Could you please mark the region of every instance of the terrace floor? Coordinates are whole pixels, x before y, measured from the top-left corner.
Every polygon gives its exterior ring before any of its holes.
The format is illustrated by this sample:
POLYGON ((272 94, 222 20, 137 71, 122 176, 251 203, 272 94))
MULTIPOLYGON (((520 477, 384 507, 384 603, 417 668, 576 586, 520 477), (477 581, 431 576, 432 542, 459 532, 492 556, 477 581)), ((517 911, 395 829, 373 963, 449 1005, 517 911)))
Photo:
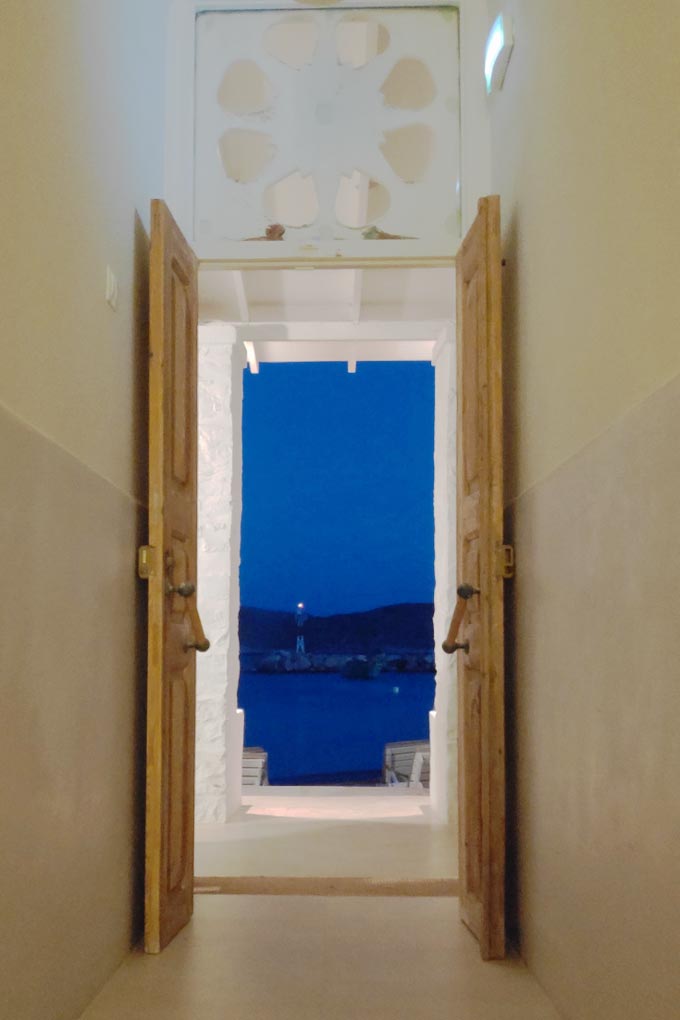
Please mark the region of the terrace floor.
POLYGON ((329 787, 259 787, 249 791, 238 814, 225 824, 197 824, 195 872, 198 877, 352 878, 395 882, 434 880, 452 882, 457 878, 456 832, 454 828, 433 823, 427 793, 402 787, 355 788, 329 787))

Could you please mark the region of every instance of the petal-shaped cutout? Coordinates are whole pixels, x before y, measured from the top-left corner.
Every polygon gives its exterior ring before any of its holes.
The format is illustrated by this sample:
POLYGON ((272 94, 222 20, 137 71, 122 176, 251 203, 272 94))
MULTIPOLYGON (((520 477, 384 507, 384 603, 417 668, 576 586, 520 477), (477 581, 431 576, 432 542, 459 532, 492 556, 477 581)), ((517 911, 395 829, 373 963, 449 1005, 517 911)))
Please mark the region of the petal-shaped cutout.
POLYGON ((219 149, 225 173, 231 179, 240 183, 247 183, 256 179, 273 158, 276 152, 276 147, 270 136, 266 133, 243 129, 233 129, 225 132, 220 138, 219 149))
POLYGON ((430 70, 422 60, 411 58, 403 58, 397 62, 388 76, 381 89, 386 105, 394 108, 406 110, 422 110, 432 103, 436 95, 436 86, 430 70))
POLYGON ((269 54, 288 66, 298 70, 311 63, 319 43, 319 29, 314 14, 292 14, 272 25, 266 31, 264 37, 264 46, 269 54))
POLYGON ((389 32, 385 26, 370 15, 360 12, 355 12, 342 19, 336 29, 336 41, 338 60, 340 64, 359 68, 364 66, 377 56, 386 50, 390 40, 389 32))
POLYGON ((354 170, 350 177, 344 176, 340 177, 335 210, 337 219, 340 224, 352 228, 361 228, 373 223, 387 212, 391 203, 390 193, 386 187, 361 171, 354 170))
POLYGON ((432 160, 435 142, 434 132, 428 125, 412 124, 386 132, 380 148, 385 158, 397 175, 406 183, 415 183, 423 179, 432 160))
POLYGON ((314 179, 311 175, 303 176, 300 171, 296 171, 283 179, 267 188, 264 194, 264 206, 269 219, 289 227, 301 227, 310 225, 315 222, 319 214, 319 203, 314 179))
POLYGON ((273 96, 273 88, 268 78, 254 60, 240 60, 231 64, 225 72, 218 90, 218 101, 223 110, 229 113, 241 115, 258 113, 270 108, 273 96))

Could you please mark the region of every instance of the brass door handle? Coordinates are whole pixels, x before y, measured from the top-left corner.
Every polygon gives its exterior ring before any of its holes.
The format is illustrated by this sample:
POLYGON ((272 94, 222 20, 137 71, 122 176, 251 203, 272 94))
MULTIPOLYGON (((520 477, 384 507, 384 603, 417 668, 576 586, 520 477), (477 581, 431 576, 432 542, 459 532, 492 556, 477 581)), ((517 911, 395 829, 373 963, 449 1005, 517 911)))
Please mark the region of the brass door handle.
POLYGON ((467 655, 469 655, 470 647, 469 642, 467 641, 463 643, 455 642, 451 644, 447 642, 443 643, 442 646, 443 650, 447 652, 447 654, 452 654, 460 649, 467 655))
POLYGON ((188 650, 194 649, 198 652, 207 652, 210 647, 210 642, 207 638, 203 641, 196 641, 187 643, 184 647, 185 651, 190 651, 188 650))
POLYGON ((193 634, 194 640, 185 644, 184 647, 185 651, 194 649, 198 652, 207 652, 210 647, 210 642, 205 635, 196 604, 196 600, 192 599, 188 604, 188 610, 191 620, 193 634))
POLYGON ((447 636, 446 640, 442 644, 442 649, 448 654, 452 654, 458 650, 462 650, 469 655, 469 641, 462 644, 457 642, 457 636, 464 617, 467 601, 476 594, 479 594, 479 590, 471 585, 467 584, 463 584, 458 587, 457 592, 458 597, 447 636))

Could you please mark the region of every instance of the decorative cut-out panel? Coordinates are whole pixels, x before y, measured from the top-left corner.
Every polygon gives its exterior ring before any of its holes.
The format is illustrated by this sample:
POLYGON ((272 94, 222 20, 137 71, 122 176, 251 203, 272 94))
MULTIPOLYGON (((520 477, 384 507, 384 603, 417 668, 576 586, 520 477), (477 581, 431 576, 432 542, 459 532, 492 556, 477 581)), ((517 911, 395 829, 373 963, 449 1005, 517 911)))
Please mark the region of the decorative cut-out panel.
POLYGON ((292 14, 285 16, 281 16, 266 29, 264 36, 264 45, 267 53, 291 68, 299 70, 312 62, 318 46, 320 33, 316 18, 310 14, 292 14))
POLYGON ((406 184, 414 184, 426 180, 429 168, 436 149, 436 139, 431 126, 415 123, 386 132, 380 148, 385 158, 397 176, 406 184))
POLYGON ((235 61, 226 70, 218 91, 218 101, 225 112, 240 115, 245 115, 259 113, 270 108, 272 100, 272 87, 266 75, 255 61, 249 60, 235 61))
POLYGON ((337 58, 340 64, 356 68, 363 67, 386 50, 391 40, 388 29, 375 13, 355 12, 343 17, 337 26, 336 33, 337 58))
POLYGON ((225 132, 219 142, 220 153, 225 174, 230 179, 238 183, 248 183, 257 179, 266 167, 273 159, 276 152, 276 148, 270 136, 264 132, 241 129, 232 129, 225 132))
POLYGON ((354 171, 350 177, 341 176, 336 200, 336 218, 340 224, 356 229, 367 226, 382 218, 389 208, 391 201, 388 189, 380 183, 371 179, 360 171, 354 171))
POLYGON ((319 205, 314 177, 310 175, 304 176, 298 171, 267 188, 264 194, 264 207, 270 223, 286 227, 301 228, 315 223, 319 214, 319 205))
POLYGON ((197 249, 203 257, 251 259, 292 256, 405 257, 454 254, 459 238, 459 101, 458 18, 454 8, 385 8, 350 10, 338 7, 299 11, 216 12, 199 15, 197 26, 195 229, 197 249))
POLYGON ((435 82, 429 69, 424 61, 410 58, 403 58, 394 66, 381 89, 386 105, 393 108, 408 110, 421 110, 433 103, 436 95, 436 87, 435 82))

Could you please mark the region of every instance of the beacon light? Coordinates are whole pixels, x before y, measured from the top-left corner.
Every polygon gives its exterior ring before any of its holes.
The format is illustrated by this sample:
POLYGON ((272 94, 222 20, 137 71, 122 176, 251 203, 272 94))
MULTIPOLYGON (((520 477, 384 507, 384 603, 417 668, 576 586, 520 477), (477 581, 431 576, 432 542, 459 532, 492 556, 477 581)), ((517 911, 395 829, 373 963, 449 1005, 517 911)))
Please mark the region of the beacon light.
POLYGON ((514 38, 511 19, 501 13, 494 22, 488 36, 485 51, 484 69, 487 93, 498 91, 502 88, 507 68, 514 45, 514 38))
POLYGON ((297 604, 297 608, 299 609, 303 609, 304 607, 304 603, 301 602, 297 604))

